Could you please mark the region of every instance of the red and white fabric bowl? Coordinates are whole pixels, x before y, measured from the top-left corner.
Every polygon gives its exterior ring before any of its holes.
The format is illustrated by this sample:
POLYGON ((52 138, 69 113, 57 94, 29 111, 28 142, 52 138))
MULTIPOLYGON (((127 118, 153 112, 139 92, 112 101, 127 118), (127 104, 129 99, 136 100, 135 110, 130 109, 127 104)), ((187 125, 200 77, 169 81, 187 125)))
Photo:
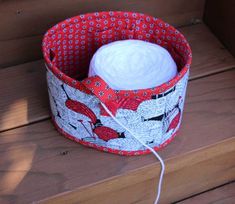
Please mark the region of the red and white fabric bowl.
POLYGON ((157 18, 142 14, 129 12, 109 11, 111 12, 99 12, 86 14, 67 19, 48 30, 44 37, 42 46, 47 72, 48 89, 53 121, 58 131, 68 138, 86 146, 113 153, 124 155, 138 155, 151 152, 141 144, 128 132, 115 122, 111 116, 107 113, 101 105, 101 101, 121 123, 133 131, 148 145, 156 150, 160 149, 169 143, 175 136, 179 128, 181 122, 186 89, 192 56, 190 47, 184 36, 180 32, 170 25, 157 18), (104 80, 97 76, 87 78, 89 63, 95 51, 102 45, 115 41, 126 39, 137 39, 155 43, 167 49, 177 64, 178 70, 178 74, 170 81, 154 88, 137 90, 123 90, 119 91, 113 90, 108 86, 104 80))

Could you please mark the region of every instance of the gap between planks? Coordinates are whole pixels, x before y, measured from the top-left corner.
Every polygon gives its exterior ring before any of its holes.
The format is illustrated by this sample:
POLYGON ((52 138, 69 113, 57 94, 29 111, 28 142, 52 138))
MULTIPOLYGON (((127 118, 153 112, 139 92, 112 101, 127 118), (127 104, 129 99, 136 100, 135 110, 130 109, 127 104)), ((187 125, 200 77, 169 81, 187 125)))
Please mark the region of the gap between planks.
POLYGON ((175 202, 171 204, 196 204, 198 203, 203 204, 207 204, 208 202, 212 203, 216 202, 217 203, 230 204, 235 201, 235 180, 234 180, 227 183, 217 186, 213 188, 199 193, 183 199, 175 202))

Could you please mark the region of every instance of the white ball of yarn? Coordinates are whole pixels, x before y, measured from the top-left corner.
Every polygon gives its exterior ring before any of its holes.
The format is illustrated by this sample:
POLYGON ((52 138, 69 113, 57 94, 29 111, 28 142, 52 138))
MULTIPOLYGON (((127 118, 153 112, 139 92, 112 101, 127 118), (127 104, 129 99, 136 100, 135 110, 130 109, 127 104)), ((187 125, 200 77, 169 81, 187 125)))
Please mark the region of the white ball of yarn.
POLYGON ((112 89, 117 90, 133 90, 150 88, 158 86, 172 79, 177 73, 177 67, 174 61, 168 51, 162 47, 158 45, 151 43, 139 40, 124 40, 120 41, 116 41, 105 45, 99 48, 93 56, 90 63, 89 72, 89 76, 99 75, 112 89))

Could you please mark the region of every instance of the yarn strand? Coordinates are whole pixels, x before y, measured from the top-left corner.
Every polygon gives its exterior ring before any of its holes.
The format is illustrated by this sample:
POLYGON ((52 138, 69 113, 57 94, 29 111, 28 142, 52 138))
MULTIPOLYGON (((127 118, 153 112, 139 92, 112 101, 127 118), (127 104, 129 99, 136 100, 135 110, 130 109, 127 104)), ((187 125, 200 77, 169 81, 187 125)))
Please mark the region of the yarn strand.
POLYGON ((116 122, 127 131, 139 142, 144 146, 151 151, 160 162, 161 166, 161 170, 158 184, 157 193, 157 195, 154 204, 157 204, 159 202, 160 198, 162 183, 165 170, 165 165, 163 160, 160 156, 153 148, 146 144, 140 139, 138 138, 134 132, 120 122, 112 113, 106 106, 105 104, 101 103, 101 104, 106 111, 113 119, 116 122))

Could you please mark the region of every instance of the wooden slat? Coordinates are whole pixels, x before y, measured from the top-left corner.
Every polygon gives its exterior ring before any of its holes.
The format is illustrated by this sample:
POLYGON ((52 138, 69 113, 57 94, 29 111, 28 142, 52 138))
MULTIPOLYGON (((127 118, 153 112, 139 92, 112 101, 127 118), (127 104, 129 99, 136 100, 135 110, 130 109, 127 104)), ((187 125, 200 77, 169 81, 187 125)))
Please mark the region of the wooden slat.
MULTIPOLYGON (((190 196, 195 193, 207 190, 207 189, 228 181, 234 178, 235 169, 234 166, 235 151, 234 147, 235 143, 235 138, 222 143, 212 146, 195 150, 193 153, 185 155, 177 155, 177 157, 170 158, 166 160, 166 165, 168 170, 165 175, 164 180, 160 203, 171 203, 179 199, 190 196)), ((140 168, 133 172, 101 182, 91 185, 79 188, 41 200, 39 203, 50 204, 70 203, 93 204, 93 203, 102 204, 117 203, 115 204, 124 203, 153 204, 156 194, 156 186, 158 177, 156 177, 156 171, 160 172, 159 165, 153 165, 140 170, 140 168)))
POLYGON ((235 55, 235 37, 234 39, 235 33, 235 12, 234 14, 235 8, 235 1, 233 0, 226 0, 222 1, 218 0, 207 0, 206 3, 205 9, 204 18, 205 21, 218 38, 223 42, 233 55, 234 57, 235 55))
MULTIPOLYGON (((137 157, 124 157, 100 152, 84 147, 62 137, 55 130, 50 122, 46 121, 5 132, 0 134, 0 148, 1 152, 0 169, 0 192, 2 201, 9 203, 27 203, 47 198, 50 202, 61 203, 66 200, 66 203, 72 203, 77 199, 84 203, 104 203, 110 203, 118 197, 118 201, 125 199, 126 203, 134 202, 136 194, 139 203, 151 203, 154 195, 156 178, 159 172, 159 164, 152 155, 137 157), (60 193, 59 197, 49 198, 60 193), (127 192, 135 194, 128 197, 127 192), (144 189, 143 185, 150 189, 144 189)), ((188 93, 182 127, 178 137, 160 153, 166 162, 166 174, 164 182, 162 199, 167 203, 181 199, 229 181, 235 179, 234 161, 235 157, 235 129, 234 125, 235 117, 234 111, 235 99, 235 86, 234 82, 235 70, 234 70, 189 82, 188 93)))
POLYGON ((192 49, 193 59, 192 68, 190 73, 191 75, 191 79, 197 78, 203 76, 225 70, 235 66, 235 59, 226 49, 221 43, 211 32, 208 27, 203 24, 193 26, 189 26, 181 29, 180 30, 185 36, 189 42, 192 49))
MULTIPOLYGON (((45 79, 43 61, 38 61, 0 70, 0 87, 5 87, 5 89, 0 89, 0 96, 3 98, 7 98, 7 100, 1 100, 0 105, 0 114, 4 116, 0 118, 0 131, 16 127, 48 117, 47 104, 46 84, 45 79), (21 100, 22 101, 27 101, 27 106, 24 104, 16 102, 21 100), (10 78, 14 82, 7 86, 6 87, 10 78), (33 81, 34 86, 30 86, 33 81), (26 106, 30 107, 28 111, 26 106), (26 99, 30 96, 30 100, 26 99), (13 105, 17 103, 17 106, 13 105), (24 81, 24 83, 20 82, 24 81), (25 113, 29 112, 29 114, 25 113)), ((210 32, 206 26, 202 24, 203 25, 196 25, 183 28, 181 30, 189 40, 193 51, 193 62, 190 74, 191 79, 206 75, 209 73, 215 73, 221 70, 225 70, 235 66, 235 60, 222 46, 214 36, 210 32)))
POLYGON ((123 0, 116 1, 108 0, 89 0, 85 1, 79 0, 52 0, 48 1, 44 0, 39 1, 35 0, 8 0, 0 2, 0 24, 1 30, 0 37, 0 41, 5 40, 15 39, 23 37, 29 37, 42 34, 50 27, 60 21, 73 16, 83 13, 110 10, 119 10, 139 12, 146 13, 154 16, 161 17, 165 20, 174 25, 183 25, 191 23, 194 18, 202 18, 205 0, 191 0, 189 5, 186 0, 149 0, 145 1, 139 0, 133 0, 129 1, 123 0))
POLYGON ((43 61, 39 60, 34 62, 21 65, 0 71, 0 98, 1 96, 0 105, 0 131, 30 123, 36 121, 41 120, 48 117, 49 110, 48 105, 46 83, 45 71, 43 61))
POLYGON ((20 64, 32 61, 41 59, 42 57, 41 46, 42 40, 42 36, 40 35, 41 36, 36 36, 23 38, 10 40, 2 41, 0 41, 0 69, 3 68, 20 64))
POLYGON ((228 184, 218 188, 212 190, 201 194, 177 203, 178 204, 199 204, 197 203, 204 204, 212 203, 219 204, 231 204, 235 203, 235 182, 228 184))

